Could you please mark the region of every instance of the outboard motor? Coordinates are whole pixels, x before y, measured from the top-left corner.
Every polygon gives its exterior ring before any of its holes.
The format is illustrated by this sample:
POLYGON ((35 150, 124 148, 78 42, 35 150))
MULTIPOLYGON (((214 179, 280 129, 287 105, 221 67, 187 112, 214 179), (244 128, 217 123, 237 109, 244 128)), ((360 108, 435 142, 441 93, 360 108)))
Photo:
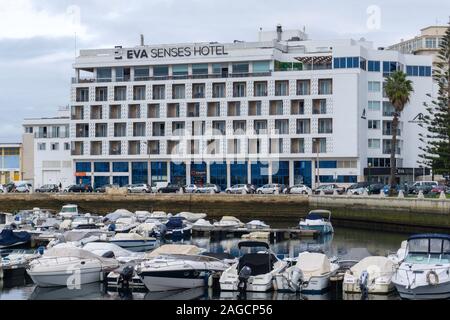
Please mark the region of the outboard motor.
POLYGON ((304 278, 302 270, 297 267, 294 267, 290 275, 289 287, 291 288, 291 291, 296 292, 300 291, 300 288, 304 278))
POLYGON ((361 299, 364 300, 367 298, 368 292, 368 281, 369 275, 367 271, 366 270, 362 272, 360 277, 359 280, 359 284, 361 292, 361 299))
POLYGON ((122 286, 122 288, 127 288, 129 287, 129 283, 133 281, 132 280, 134 273, 134 267, 132 266, 126 266, 120 273, 119 278, 119 282, 122 286))
POLYGON ((101 256, 104 258, 115 258, 114 252, 112 251, 108 251, 106 252, 101 256))
POLYGON ((240 270, 239 275, 239 282, 238 287, 239 291, 243 291, 245 292, 247 288, 247 284, 248 280, 251 275, 252 271, 250 267, 246 266, 245 266, 240 270))

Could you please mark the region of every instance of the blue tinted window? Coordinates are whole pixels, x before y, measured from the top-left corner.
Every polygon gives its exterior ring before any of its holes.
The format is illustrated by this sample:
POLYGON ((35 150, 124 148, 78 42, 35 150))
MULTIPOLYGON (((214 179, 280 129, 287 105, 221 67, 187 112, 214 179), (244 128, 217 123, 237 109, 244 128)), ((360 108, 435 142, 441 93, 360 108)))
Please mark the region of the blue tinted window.
POLYGON ((92 178, 89 176, 85 176, 83 177, 77 177, 75 178, 75 182, 76 184, 91 185, 92 181, 92 178))
POLYGON ((419 76, 423 76, 421 77, 425 76, 425 68, 424 66, 420 66, 419 69, 419 76))
POLYGON ((94 165, 94 172, 103 172, 101 173, 109 172, 110 170, 110 163, 108 162, 95 162, 94 165))
POLYGON ((352 68, 353 66, 353 59, 352 57, 348 57, 347 56, 346 61, 347 68, 352 68))
POLYGON ((151 165, 151 175, 152 183, 156 182, 160 182, 167 181, 167 162, 152 162, 151 165))
POLYGON ((124 173, 129 172, 129 166, 128 162, 114 162, 113 165, 113 172, 122 172, 124 173))
POLYGON ((76 172, 91 172, 91 163, 89 162, 77 162, 76 165, 76 172))
POLYGON ((340 68, 346 68, 346 58, 342 57, 344 58, 340 58, 340 68))
POLYGON ((178 164, 174 163, 170 164, 171 183, 176 184, 180 186, 186 185, 186 167, 185 163, 178 164))
POLYGON ((413 67, 411 66, 406 66, 406 74, 409 76, 413 76, 413 67))
POLYGON ((259 162, 255 163, 251 163, 251 183, 256 186, 259 187, 264 186, 262 185, 268 184, 268 167, 269 167, 267 162, 259 162))
POLYGON ((272 162, 272 171, 273 172, 272 177, 272 183, 276 183, 280 184, 289 185, 289 162, 287 161, 280 161, 276 162, 272 162))
POLYGON ((357 176, 338 176, 337 181, 339 183, 357 183, 357 176))
POLYGON ((425 72, 425 76, 430 77, 432 75, 431 68, 432 67, 427 66, 425 72))
POLYGON ((206 184, 207 176, 207 167, 206 163, 202 162, 203 163, 191 163, 191 184, 202 185, 206 184))
MULTIPOLYGON (((327 168, 325 169, 329 168, 332 169, 337 168, 337 161, 319 161, 320 168, 327 168)), ((317 166, 317 161, 316 164, 317 166)))
POLYGON ((352 67, 355 68, 359 68, 359 57, 353 57, 352 59, 353 63, 352 67))
POLYGON ((312 186, 312 162, 310 161, 295 161, 294 164, 294 184, 304 184, 310 187, 312 186))
POLYGON ((132 183, 135 184, 147 183, 148 181, 148 163, 146 162, 133 162, 132 165, 132 183))
POLYGON ((162 66, 154 66, 153 69, 153 74, 155 77, 168 76, 169 70, 168 66, 164 66, 164 65, 162 66))
MULTIPOLYGON (((335 182, 334 177, 333 175, 321 175, 320 178, 320 183, 331 183, 335 182)), ((316 178, 316 182, 318 182, 317 180, 317 176, 316 178)))
POLYGON ((417 66, 413 66, 413 68, 412 75, 414 76, 418 76, 419 74, 419 67, 417 66))
POLYGON ((244 163, 233 163, 230 165, 231 181, 231 185, 240 184, 245 184, 248 182, 247 173, 248 166, 246 162, 244 163))
POLYGON ((121 187, 122 187, 129 184, 129 177, 127 176, 114 176, 113 179, 113 184, 118 185, 121 187))
POLYGON ((97 188, 102 187, 110 183, 109 181, 109 177, 101 176, 95 176, 94 179, 94 186, 92 187, 97 188))
POLYGON ((380 70, 380 61, 368 61, 368 71, 375 72, 379 72, 380 70))
POLYGON ((340 68, 340 62, 339 58, 334 58, 334 67, 335 69, 340 68))
POLYGON ((211 163, 210 166, 210 182, 219 186, 224 191, 227 187, 227 165, 224 163, 211 163))

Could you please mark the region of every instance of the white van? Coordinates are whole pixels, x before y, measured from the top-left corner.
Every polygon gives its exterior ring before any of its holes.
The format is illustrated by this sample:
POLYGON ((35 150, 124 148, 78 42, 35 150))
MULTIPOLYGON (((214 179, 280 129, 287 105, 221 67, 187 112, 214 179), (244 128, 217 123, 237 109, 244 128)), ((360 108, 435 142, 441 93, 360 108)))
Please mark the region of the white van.
POLYGON ((156 193, 160 190, 159 189, 167 187, 169 184, 169 182, 156 182, 152 184, 151 191, 152 193, 156 193))
POLYGON ((438 182, 434 181, 419 181, 415 182, 412 186, 414 187, 425 186, 432 186, 430 187, 438 186, 438 182))

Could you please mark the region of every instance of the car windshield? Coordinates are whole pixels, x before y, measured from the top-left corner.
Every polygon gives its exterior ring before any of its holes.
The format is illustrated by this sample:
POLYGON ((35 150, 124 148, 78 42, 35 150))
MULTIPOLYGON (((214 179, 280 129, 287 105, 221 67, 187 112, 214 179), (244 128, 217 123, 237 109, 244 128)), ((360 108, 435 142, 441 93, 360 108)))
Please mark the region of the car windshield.
POLYGON ((76 207, 63 207, 61 211, 62 212, 73 213, 77 212, 77 211, 76 207))

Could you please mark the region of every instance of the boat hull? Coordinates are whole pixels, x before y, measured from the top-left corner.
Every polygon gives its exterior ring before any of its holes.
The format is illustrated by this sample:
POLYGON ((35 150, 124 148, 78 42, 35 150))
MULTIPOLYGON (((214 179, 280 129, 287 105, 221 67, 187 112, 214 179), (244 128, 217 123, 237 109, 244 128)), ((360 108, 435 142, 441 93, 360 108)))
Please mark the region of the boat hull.
POLYGON ((299 227, 302 230, 307 230, 316 231, 320 233, 321 234, 330 234, 334 232, 332 226, 328 225, 308 225, 300 224, 299 227))
POLYGON ((131 251, 148 251, 154 249, 156 245, 156 241, 152 241, 132 240, 112 240, 109 242, 131 251))
MULTIPOLYGON (((330 273, 325 275, 318 277, 317 276, 311 277, 309 281, 305 282, 301 285, 297 291, 307 294, 320 294, 327 291, 330 285, 330 273)), ((276 287, 278 291, 283 292, 292 292, 294 291, 289 285, 287 278, 282 275, 276 275, 276 287)))
POLYGON ((78 287, 76 286, 102 281, 102 270, 99 268, 91 268, 93 269, 80 270, 79 274, 69 271, 63 270, 65 271, 39 272, 34 272, 27 270, 28 274, 36 285, 42 287, 59 287, 57 286, 78 287))
POLYGON ((169 291, 183 289, 187 289, 207 286, 208 280, 208 274, 204 272, 200 272, 193 270, 179 270, 175 271, 149 272, 143 272, 139 275, 146 288, 151 292, 165 291, 169 291))
POLYGON ((442 299, 446 299, 450 298, 450 282, 446 282, 435 285, 431 285, 419 286, 412 289, 408 289, 405 285, 395 284, 395 288, 396 288, 399 294, 402 299, 417 300, 442 299))

